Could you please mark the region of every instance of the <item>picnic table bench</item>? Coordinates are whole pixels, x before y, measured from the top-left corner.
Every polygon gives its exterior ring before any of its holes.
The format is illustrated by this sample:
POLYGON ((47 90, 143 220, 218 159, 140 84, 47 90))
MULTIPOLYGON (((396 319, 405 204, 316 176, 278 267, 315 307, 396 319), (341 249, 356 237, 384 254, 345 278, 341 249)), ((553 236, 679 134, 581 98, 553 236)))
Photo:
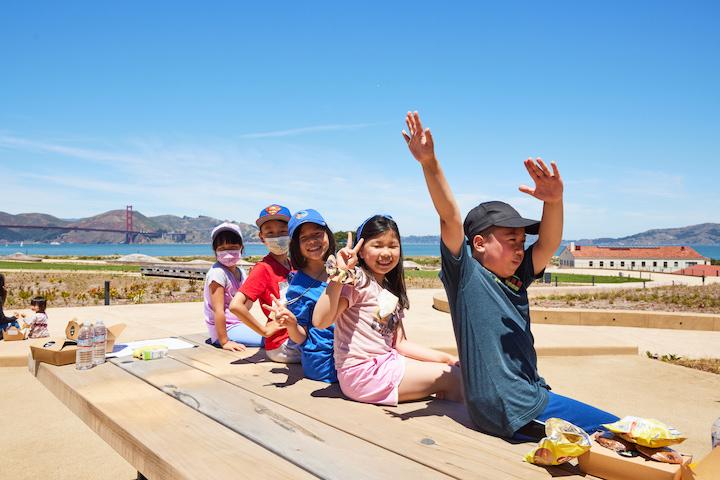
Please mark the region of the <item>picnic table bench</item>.
POLYGON ((530 444, 514 444, 473 430, 463 404, 431 399, 391 407, 370 405, 344 400, 338 386, 304 379, 300 365, 284 365, 267 361, 262 350, 250 349, 238 355, 206 345, 202 334, 182 337, 196 347, 170 351, 167 358, 145 362, 119 357, 88 371, 78 371, 71 365, 60 367, 44 364, 30 365, 37 379, 139 472, 138 478, 165 479, 281 478, 372 479, 505 479, 590 478, 573 466, 542 468, 522 462, 522 456, 531 448, 530 444))

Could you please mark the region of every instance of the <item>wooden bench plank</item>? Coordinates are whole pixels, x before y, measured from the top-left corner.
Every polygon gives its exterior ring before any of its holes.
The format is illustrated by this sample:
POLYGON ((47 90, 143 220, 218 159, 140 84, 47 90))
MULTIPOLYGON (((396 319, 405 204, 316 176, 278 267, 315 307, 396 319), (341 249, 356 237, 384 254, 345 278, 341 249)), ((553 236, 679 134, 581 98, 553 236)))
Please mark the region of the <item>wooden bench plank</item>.
POLYGON ((296 479, 318 478, 213 421, 110 363, 85 371, 78 371, 71 365, 59 367, 39 363, 36 375, 39 381, 136 469, 152 480, 253 478, 266 477, 270 471, 273 478, 296 479))
POLYGON ((547 479, 552 476, 575 478, 585 477, 575 468, 570 466, 546 469, 524 463, 521 458, 531 448, 530 444, 513 445, 501 439, 480 433, 472 429, 464 406, 457 403, 433 400, 401 404, 397 407, 386 407, 364 404, 343 399, 338 387, 303 379, 299 365, 285 365, 262 361, 264 354, 255 350, 241 354, 226 352, 204 345, 204 337, 188 335, 182 338, 202 346, 198 349, 169 352, 172 357, 194 367, 217 376, 249 391, 370 442, 457 478, 487 478, 547 479))
POLYGON ((450 478, 436 471, 329 426, 190 366, 170 358, 153 361, 138 361, 114 359, 113 363, 228 428, 321 478, 346 479, 383 479, 395 477, 419 479, 450 478))

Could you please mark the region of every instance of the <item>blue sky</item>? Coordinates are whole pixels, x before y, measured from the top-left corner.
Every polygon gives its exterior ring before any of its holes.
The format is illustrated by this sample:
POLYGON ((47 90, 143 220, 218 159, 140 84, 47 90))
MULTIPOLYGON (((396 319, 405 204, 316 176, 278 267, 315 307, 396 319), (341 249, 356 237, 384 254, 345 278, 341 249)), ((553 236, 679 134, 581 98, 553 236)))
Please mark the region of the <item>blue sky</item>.
POLYGON ((144 214, 204 215, 252 222, 261 207, 275 201, 294 209, 317 208, 335 229, 353 228, 377 210, 394 214, 403 234, 436 234, 438 224, 419 169, 400 136, 406 110, 418 109, 436 138, 437 152, 464 213, 482 200, 503 199, 528 216, 540 216, 541 204, 516 189, 529 180, 521 162, 530 155, 557 161, 565 181, 565 239, 623 235, 651 229, 720 221, 719 162, 713 157, 720 149, 720 31, 718 2, 411 2, 267 2, 263 5, 235 2, 4 2, 0 9, 0 212, 45 212, 64 218, 87 216, 130 204, 144 214))

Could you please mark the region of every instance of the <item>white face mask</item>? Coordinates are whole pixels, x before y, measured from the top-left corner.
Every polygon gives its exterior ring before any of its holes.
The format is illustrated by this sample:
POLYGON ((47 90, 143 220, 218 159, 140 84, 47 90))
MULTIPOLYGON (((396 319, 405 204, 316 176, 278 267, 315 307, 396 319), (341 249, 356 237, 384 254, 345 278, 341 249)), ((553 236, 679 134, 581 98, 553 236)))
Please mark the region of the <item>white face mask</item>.
POLYGON ((284 255, 288 253, 290 240, 289 236, 281 236, 279 237, 269 238, 264 238, 264 242, 266 246, 273 254, 280 255, 284 255))

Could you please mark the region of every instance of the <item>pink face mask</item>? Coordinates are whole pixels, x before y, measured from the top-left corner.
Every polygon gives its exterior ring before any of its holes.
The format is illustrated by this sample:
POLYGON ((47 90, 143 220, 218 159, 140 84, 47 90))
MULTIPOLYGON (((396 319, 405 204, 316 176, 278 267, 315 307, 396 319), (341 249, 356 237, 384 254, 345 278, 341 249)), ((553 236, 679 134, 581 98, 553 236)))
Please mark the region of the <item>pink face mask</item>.
POLYGON ((236 266, 239 262, 242 256, 241 250, 226 250, 224 251, 217 251, 216 254, 218 261, 222 264, 227 267, 232 267, 236 266))

